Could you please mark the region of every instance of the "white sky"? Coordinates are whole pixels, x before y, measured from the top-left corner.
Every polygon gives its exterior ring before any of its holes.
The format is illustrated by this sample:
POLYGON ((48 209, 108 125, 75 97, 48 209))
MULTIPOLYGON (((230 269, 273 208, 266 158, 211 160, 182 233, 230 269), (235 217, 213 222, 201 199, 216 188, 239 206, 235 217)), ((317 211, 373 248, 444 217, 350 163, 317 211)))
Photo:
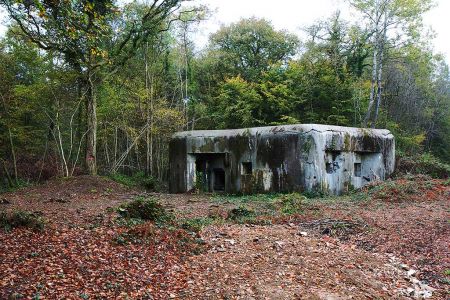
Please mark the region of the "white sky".
MULTIPOLYGON (((207 42, 207 38, 209 34, 217 30, 221 24, 227 24, 238 20, 244 17, 262 17, 272 21, 272 22, 277 29, 286 29, 294 33, 301 34, 301 28, 310 25, 316 20, 328 18, 335 10, 340 9, 343 17, 351 21, 356 19, 356 14, 351 12, 348 6, 344 0, 278 0, 274 1, 264 0, 196 0, 196 2, 209 6, 214 12, 209 21, 203 23, 196 37, 197 43, 200 47, 207 42)), ((450 63, 450 40, 449 36, 450 26, 450 0, 435 0, 437 6, 425 15, 425 24, 433 29, 436 33, 436 37, 432 43, 436 52, 444 54, 448 63, 450 63)), ((8 20, 4 12, 0 12, 0 36, 4 35, 5 29, 4 25, 8 20)))

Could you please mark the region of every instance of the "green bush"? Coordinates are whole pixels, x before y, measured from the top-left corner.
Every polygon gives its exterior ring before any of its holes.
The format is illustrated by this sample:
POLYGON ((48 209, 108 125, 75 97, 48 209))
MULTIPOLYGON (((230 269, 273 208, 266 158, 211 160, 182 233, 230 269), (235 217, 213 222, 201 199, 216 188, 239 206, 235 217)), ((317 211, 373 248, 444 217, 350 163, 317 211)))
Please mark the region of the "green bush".
POLYGON ((14 228, 23 227, 30 228, 36 230, 43 230, 45 225, 45 219, 42 217, 30 212, 24 211, 18 210, 20 211, 9 212, 11 213, 4 212, 0 212, 0 226, 6 230, 10 230, 14 228))
POLYGON ((276 199, 275 203, 278 208, 282 213, 287 214, 292 214, 301 213, 303 210, 303 205, 305 200, 307 200, 306 196, 302 195, 298 193, 292 193, 290 194, 285 194, 281 195, 276 199))
POLYGON ((148 198, 138 197, 138 198, 128 203, 122 204, 118 209, 118 213, 123 217, 129 219, 140 219, 148 221, 161 222, 165 222, 172 218, 166 211, 162 205, 156 200, 152 198, 148 198))
POLYGON ((160 186, 160 185, 157 179, 151 176, 146 176, 144 172, 138 172, 130 176, 123 174, 117 173, 110 175, 110 178, 115 181, 126 186, 131 187, 141 187, 146 189, 147 190, 152 191, 159 190, 160 186))
POLYGON ((421 155, 411 156, 402 156, 397 159, 397 166, 396 173, 397 175, 412 174, 420 174, 432 176, 434 178, 450 178, 450 165, 446 164, 442 162, 431 154, 426 153, 421 155))
POLYGON ((229 211, 227 219, 235 221, 242 221, 245 219, 254 218, 256 215, 254 211, 247 208, 243 206, 240 206, 240 207, 232 209, 229 211))

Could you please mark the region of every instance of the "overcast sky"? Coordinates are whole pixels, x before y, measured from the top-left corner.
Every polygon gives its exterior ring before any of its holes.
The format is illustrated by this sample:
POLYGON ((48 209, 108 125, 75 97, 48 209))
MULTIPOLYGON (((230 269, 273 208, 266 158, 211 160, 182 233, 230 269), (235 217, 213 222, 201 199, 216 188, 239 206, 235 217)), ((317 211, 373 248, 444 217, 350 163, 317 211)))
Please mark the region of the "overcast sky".
MULTIPOLYGON (((336 10, 340 9, 344 18, 354 20, 356 17, 355 13, 351 12, 344 0, 278 0, 274 1, 262 0, 195 0, 199 3, 208 5, 214 12, 210 20, 203 23, 196 39, 199 45, 206 43, 208 35, 218 29, 221 24, 227 24, 238 20, 244 17, 263 17, 270 20, 279 29, 286 29, 292 32, 300 34, 301 28, 311 24, 317 20, 327 18, 336 10)), ((435 0, 437 6, 425 15, 425 24, 433 29, 437 35, 433 42, 436 51, 445 55, 447 62, 450 62, 450 0, 435 0)), ((0 12, 1 25, 0 26, 0 36, 4 34, 5 28, 3 24, 7 22, 7 18, 3 12, 0 12)))

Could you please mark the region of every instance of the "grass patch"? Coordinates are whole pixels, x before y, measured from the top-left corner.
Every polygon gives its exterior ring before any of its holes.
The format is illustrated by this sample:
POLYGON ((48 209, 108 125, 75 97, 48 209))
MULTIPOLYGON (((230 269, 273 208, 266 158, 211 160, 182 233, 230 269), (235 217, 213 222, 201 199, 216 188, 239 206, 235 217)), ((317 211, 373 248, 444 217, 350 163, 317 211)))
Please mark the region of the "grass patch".
POLYGON ((202 217, 204 218, 200 218, 186 219, 180 222, 180 227, 184 229, 189 232, 196 233, 200 232, 202 229, 217 222, 221 219, 208 217, 202 217))
POLYGON ((304 196, 300 194, 296 193, 290 193, 292 194, 287 194, 281 195, 275 199, 275 205, 278 209, 278 211, 284 214, 290 215, 293 214, 299 214, 303 212, 304 208, 304 204, 307 198, 304 196))
POLYGON ((216 202, 227 203, 239 204, 254 203, 272 203, 282 194, 255 194, 251 195, 213 195, 212 200, 216 202))
POLYGON ((239 196, 235 195, 226 196, 222 195, 218 196, 213 196, 212 200, 217 202, 233 204, 237 206, 236 210, 231 210, 228 215, 228 219, 232 220, 235 218, 240 219, 243 217, 249 218, 250 214, 248 211, 252 211, 254 216, 265 215, 272 215, 275 213, 288 214, 286 215, 303 213, 304 205, 308 200, 306 196, 298 193, 291 193, 289 194, 268 194, 246 195, 239 196), (245 214, 243 216, 238 214, 245 214))
POLYGON ((15 228, 23 227, 30 228, 34 230, 43 230, 45 226, 45 219, 42 217, 30 212, 18 210, 19 211, 7 212, 0 212, 0 227, 7 231, 11 230, 15 228))

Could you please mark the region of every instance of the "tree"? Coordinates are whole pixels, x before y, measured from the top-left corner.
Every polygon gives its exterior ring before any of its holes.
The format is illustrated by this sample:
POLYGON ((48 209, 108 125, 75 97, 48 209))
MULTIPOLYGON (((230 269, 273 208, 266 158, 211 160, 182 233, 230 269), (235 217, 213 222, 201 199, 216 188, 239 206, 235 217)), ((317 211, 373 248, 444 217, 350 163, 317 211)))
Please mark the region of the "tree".
MULTIPOLYGON (((77 1, 54 1, 38 0, 34 1, 0 0, 0 5, 5 7, 10 16, 18 25, 23 33, 43 50, 57 53, 79 73, 79 84, 85 89, 81 96, 85 99, 87 119, 86 163, 89 173, 95 175, 97 171, 97 110, 96 87, 103 72, 115 73, 150 37, 162 31, 166 31, 171 22, 168 17, 180 8, 182 0, 154 0, 149 5, 141 6, 141 12, 133 14, 124 14, 123 9, 112 0, 108 1, 93 0, 77 1)), ((134 1, 131 6, 136 5, 134 1)))
POLYGON ((257 81, 262 72, 266 71, 273 65, 281 62, 286 63, 289 58, 293 56, 296 52, 299 41, 297 37, 284 31, 276 31, 268 20, 251 18, 249 19, 243 19, 236 23, 223 27, 216 33, 211 36, 210 50, 216 58, 224 78, 228 76, 241 76, 244 80, 251 81, 257 81))
POLYGON ((386 57, 386 53, 388 44, 395 45, 401 43, 407 43, 411 38, 417 41, 417 37, 420 36, 419 31, 422 25, 422 15, 431 8, 432 0, 348 0, 356 9, 360 11, 368 22, 369 32, 371 39, 373 51, 371 84, 369 104, 366 116, 363 125, 366 126, 370 124, 374 129, 378 118, 382 94, 383 64, 386 57))

